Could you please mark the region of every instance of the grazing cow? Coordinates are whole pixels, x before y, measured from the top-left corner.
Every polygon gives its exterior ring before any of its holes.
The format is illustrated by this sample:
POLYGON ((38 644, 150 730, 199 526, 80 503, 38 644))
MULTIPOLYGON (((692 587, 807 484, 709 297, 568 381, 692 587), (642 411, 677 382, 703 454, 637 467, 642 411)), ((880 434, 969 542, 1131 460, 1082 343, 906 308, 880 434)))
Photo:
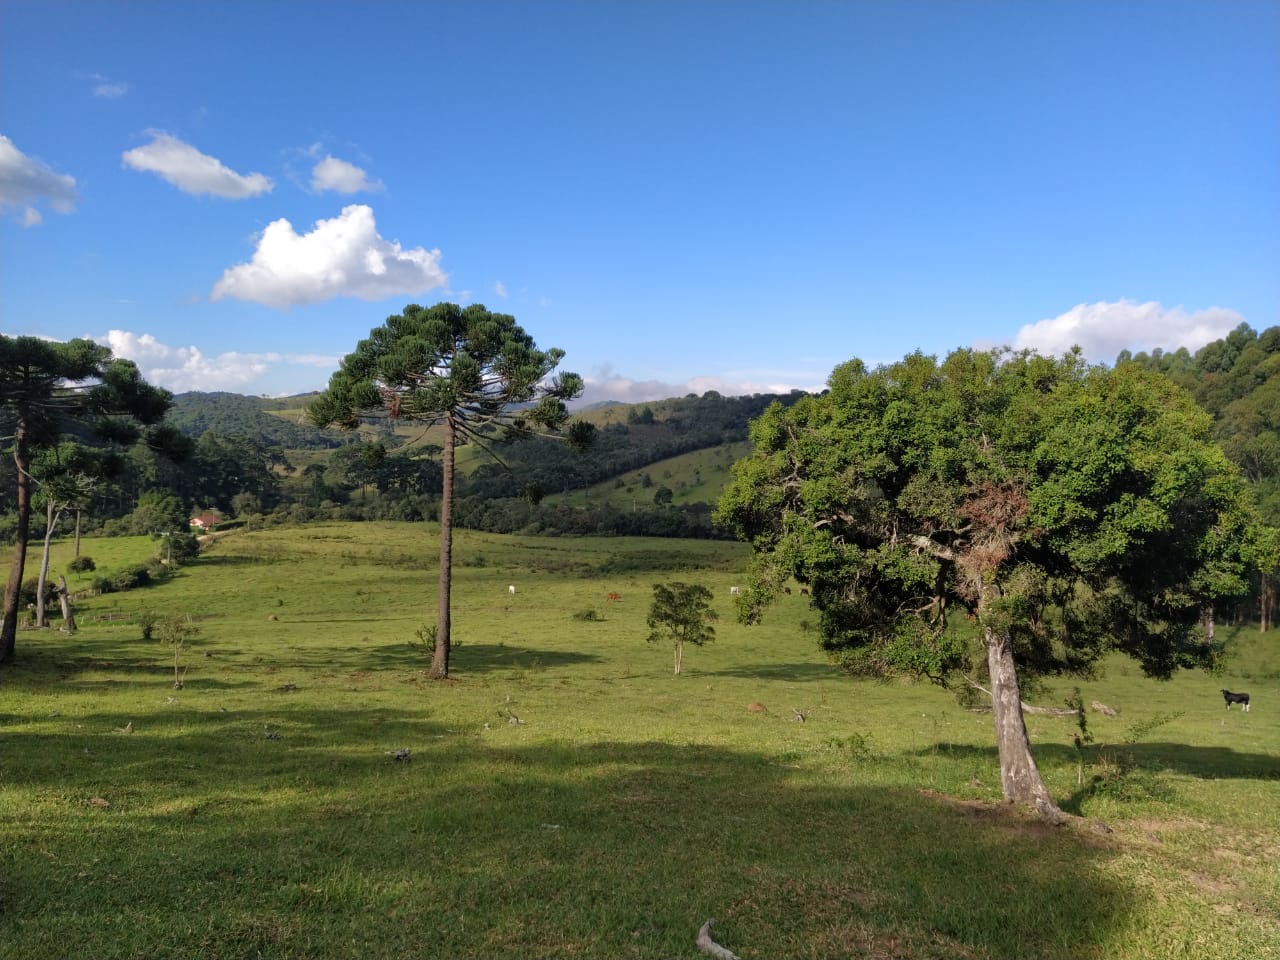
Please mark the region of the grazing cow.
POLYGON ((1236 693, 1223 689, 1222 692, 1225 701, 1226 709, 1230 710, 1232 703, 1241 703, 1243 711, 1248 712, 1250 709, 1250 695, 1247 693, 1236 693))
POLYGON ((512 595, 516 594, 516 585, 512 584, 508 586, 508 592, 512 595))
POLYGON ((732 595, 740 595, 740 588, 737 586, 731 586, 730 591, 732 595))
POLYGON ((613 592, 608 592, 606 595, 606 602, 617 602, 621 600, 620 594, 613 592))

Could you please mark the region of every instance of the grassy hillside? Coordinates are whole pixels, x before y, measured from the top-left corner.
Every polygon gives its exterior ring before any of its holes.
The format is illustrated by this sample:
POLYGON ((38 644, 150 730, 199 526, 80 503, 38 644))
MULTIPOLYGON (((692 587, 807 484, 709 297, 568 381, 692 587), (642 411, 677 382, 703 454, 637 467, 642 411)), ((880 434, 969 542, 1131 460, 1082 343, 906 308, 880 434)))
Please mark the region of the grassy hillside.
POLYGON ((729 479, 729 468, 735 462, 750 453, 751 447, 748 441, 737 441, 661 460, 642 468, 629 471, 571 494, 557 494, 546 498, 549 503, 583 506, 604 504, 624 510, 652 505, 657 491, 663 486, 672 491, 672 504, 700 503, 715 504, 729 479))
MULTIPOLYGON (((418 632, 434 611, 434 527, 368 523, 229 534, 163 586, 82 601, 78 636, 21 631, 17 664, 4 675, 0 845, 5 957, 693 958, 697 926, 715 916, 717 939, 746 958, 1259 958, 1280 953, 1280 778, 1278 774, 1280 656, 1273 639, 1242 631, 1224 677, 1187 673, 1157 684, 1121 660, 1081 687, 1084 698, 1116 706, 1119 716, 1088 715, 1095 743, 1077 754, 1071 720, 1030 715, 1031 734, 1051 791, 1069 810, 1108 821, 1114 833, 1048 829, 1002 806, 989 713, 967 711, 936 686, 852 681, 834 671, 818 652, 805 598, 789 595, 762 627, 735 623, 729 593, 747 558, 742 544, 459 535, 456 552, 454 680, 431 683, 418 632), (720 617, 714 644, 686 652, 683 675, 671 676, 671 647, 644 642, 651 583, 676 577, 709 585, 720 617), (201 633, 180 655, 186 685, 173 689, 173 648, 139 638, 142 611, 190 614, 201 633), (1223 710, 1222 686, 1254 692, 1253 712, 1223 710)), ((83 552, 98 556, 122 545, 87 542, 83 552)), ((1070 689, 1060 685, 1042 698, 1059 704, 1070 689)))

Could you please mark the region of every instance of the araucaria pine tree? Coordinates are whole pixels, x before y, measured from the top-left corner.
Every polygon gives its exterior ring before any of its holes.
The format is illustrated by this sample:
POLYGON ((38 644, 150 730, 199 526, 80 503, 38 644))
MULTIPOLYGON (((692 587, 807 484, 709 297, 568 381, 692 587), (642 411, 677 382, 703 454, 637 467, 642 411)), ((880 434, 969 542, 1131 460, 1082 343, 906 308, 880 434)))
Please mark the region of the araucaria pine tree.
POLYGON ((363 420, 382 419, 442 427, 443 488, 440 512, 439 591, 436 634, 430 677, 447 678, 451 645, 450 596, 451 589, 452 517, 455 452, 458 445, 473 442, 489 450, 493 444, 534 435, 562 435, 573 445, 590 443, 593 427, 584 421, 570 422, 566 402, 581 395, 584 385, 578 374, 555 372, 565 352, 557 348, 541 350, 511 315, 489 312, 484 306, 441 303, 429 308, 411 304, 372 331, 342 363, 323 394, 308 409, 313 423, 353 428, 363 420))

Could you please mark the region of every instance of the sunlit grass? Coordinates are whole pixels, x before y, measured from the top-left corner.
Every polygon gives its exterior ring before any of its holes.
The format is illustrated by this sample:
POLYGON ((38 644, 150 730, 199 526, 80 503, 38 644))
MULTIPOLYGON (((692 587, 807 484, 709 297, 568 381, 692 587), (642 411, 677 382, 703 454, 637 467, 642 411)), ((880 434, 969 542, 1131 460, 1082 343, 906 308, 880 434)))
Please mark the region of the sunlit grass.
MULTIPOLYGON (((2 678, 3 781, 0 787, 1 955, 6 957, 692 957, 696 928, 714 915, 719 939, 744 957, 1268 957, 1280 948, 1280 837, 1274 642, 1243 631, 1227 677, 1186 674, 1158 684, 1119 660, 1081 692, 1120 710, 1115 718, 1089 713, 1093 742, 1079 761, 1069 719, 1029 717, 1038 760, 1058 801, 1115 831, 1050 830, 1001 806, 990 719, 929 684, 854 682, 832 671, 817 648, 806 598, 788 595, 760 628, 735 623, 729 591, 747 560, 742 545, 690 541, 520 538, 462 533, 456 550, 454 680, 433 683, 416 630, 434 620, 436 530, 428 525, 330 524, 229 535, 163 585, 80 601, 78 635, 21 631, 16 666, 2 678), (670 650, 644 643, 652 582, 679 578, 707 584, 718 599, 717 641, 686 652, 683 676, 671 676, 670 650), (172 650, 140 638, 141 611, 190 614, 200 628, 182 690, 173 687, 172 650), (1253 691, 1253 712, 1224 711, 1219 687, 1253 691)), ((146 541, 87 541, 81 552, 125 564, 155 549, 146 541)), ((1071 692, 1067 683, 1041 695, 1056 706, 1071 692)))

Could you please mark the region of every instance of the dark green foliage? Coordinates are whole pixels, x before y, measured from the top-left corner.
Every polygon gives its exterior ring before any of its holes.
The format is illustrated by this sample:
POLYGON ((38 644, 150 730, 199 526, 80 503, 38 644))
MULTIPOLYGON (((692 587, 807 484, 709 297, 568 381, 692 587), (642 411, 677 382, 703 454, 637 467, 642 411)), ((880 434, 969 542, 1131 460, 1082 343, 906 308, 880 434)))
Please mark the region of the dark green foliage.
POLYGON ((184 448, 172 430, 159 425, 172 400, 170 393, 145 383, 133 362, 114 358, 110 350, 84 338, 61 343, 28 336, 12 338, 0 334, 0 430, 13 455, 16 512, 15 552, 5 590, 3 623, 0 627, 0 661, 13 660, 15 648, 19 590, 25 562, 33 489, 33 457, 57 447, 68 436, 103 447, 123 447, 142 442, 180 454, 184 448))
POLYGON ((1018 664, 1027 675, 1084 670, 1107 648, 1121 648, 1156 677, 1214 656, 1197 626, 1204 605, 1242 591, 1247 518, 1241 481, 1212 440, 1209 420, 1182 390, 1131 363, 1112 371, 1084 366, 1078 359, 957 351, 941 363, 920 354, 870 373, 857 360, 835 369, 827 395, 769 409, 752 427, 755 454, 738 464, 717 513, 755 546, 755 582, 743 598, 743 616, 754 620, 790 576, 811 587, 825 644, 861 670, 903 670, 940 679, 952 671, 973 668, 964 632, 949 630, 958 613, 972 622, 971 636, 986 628, 1012 638, 1018 664))
POLYGON ((94 579, 92 588, 99 593, 110 593, 121 592, 151 585, 153 581, 152 569, 144 565, 133 565, 94 579))
POLYGON ((159 538, 156 555, 169 563, 175 564, 187 561, 198 557, 200 548, 197 536, 188 532, 176 532, 159 538))
POLYGON ((170 532, 188 532, 190 525, 190 512, 184 503, 174 494, 163 491, 151 491, 141 495, 135 508, 128 516, 112 523, 109 531, 118 535, 146 535, 157 537, 170 532))
MULTIPOLYGON (((39 585, 38 578, 30 578, 22 582, 19 595, 19 604, 22 609, 28 609, 36 605, 39 585)), ((44 584, 44 598, 46 607, 56 602, 55 584, 47 580, 44 584)))
POLYGON ((1229 458, 1239 466, 1247 480, 1258 514, 1264 525, 1252 546, 1252 564, 1259 573, 1248 606, 1259 614, 1265 629, 1279 609, 1276 585, 1280 577, 1280 325, 1257 334, 1246 324, 1239 325, 1229 336, 1204 346, 1193 356, 1183 349, 1174 354, 1121 354, 1118 361, 1162 371, 1192 394, 1214 418, 1214 434, 1229 458))
MULTIPOLYGON (((628 416, 629 425, 612 423, 595 432, 590 447, 579 451, 555 441, 535 437, 503 448, 501 465, 488 463, 473 470, 459 487, 467 497, 502 498, 520 496, 524 486, 531 484, 548 493, 559 493, 582 488, 674 456, 743 440, 747 437, 749 422, 775 401, 788 406, 803 394, 794 393, 787 395, 761 395, 713 400, 694 396, 663 401, 643 408, 649 415, 628 416)), ((641 475, 640 485, 647 490, 653 486, 653 478, 646 472, 641 475)))
POLYGON ((318 426, 355 427, 362 418, 417 421, 426 425, 453 421, 463 441, 489 445, 496 439, 523 439, 541 430, 559 430, 569 422, 564 402, 581 394, 583 381, 574 373, 553 374, 564 354, 557 347, 542 351, 510 315, 490 313, 479 303, 465 308, 442 302, 428 309, 412 304, 374 330, 345 359, 326 390, 308 407, 312 422, 318 426))
POLYGON ((585 507, 531 503, 523 499, 498 499, 470 496, 456 502, 454 509, 455 524, 461 527, 497 533, 668 537, 710 539, 732 539, 729 529, 713 523, 711 505, 696 503, 660 508, 618 509, 603 505, 585 507))
POLYGON ((67 567, 68 571, 76 574, 95 571, 96 567, 95 561, 90 556, 80 556, 74 558, 68 562, 67 567))
POLYGON ((174 396, 172 408, 166 417, 167 422, 188 436, 197 439, 208 432, 266 447, 298 449, 320 449, 337 447, 343 444, 343 437, 332 431, 323 431, 308 423, 300 423, 270 414, 268 410, 279 409, 289 401, 273 400, 223 392, 189 392, 174 396))

